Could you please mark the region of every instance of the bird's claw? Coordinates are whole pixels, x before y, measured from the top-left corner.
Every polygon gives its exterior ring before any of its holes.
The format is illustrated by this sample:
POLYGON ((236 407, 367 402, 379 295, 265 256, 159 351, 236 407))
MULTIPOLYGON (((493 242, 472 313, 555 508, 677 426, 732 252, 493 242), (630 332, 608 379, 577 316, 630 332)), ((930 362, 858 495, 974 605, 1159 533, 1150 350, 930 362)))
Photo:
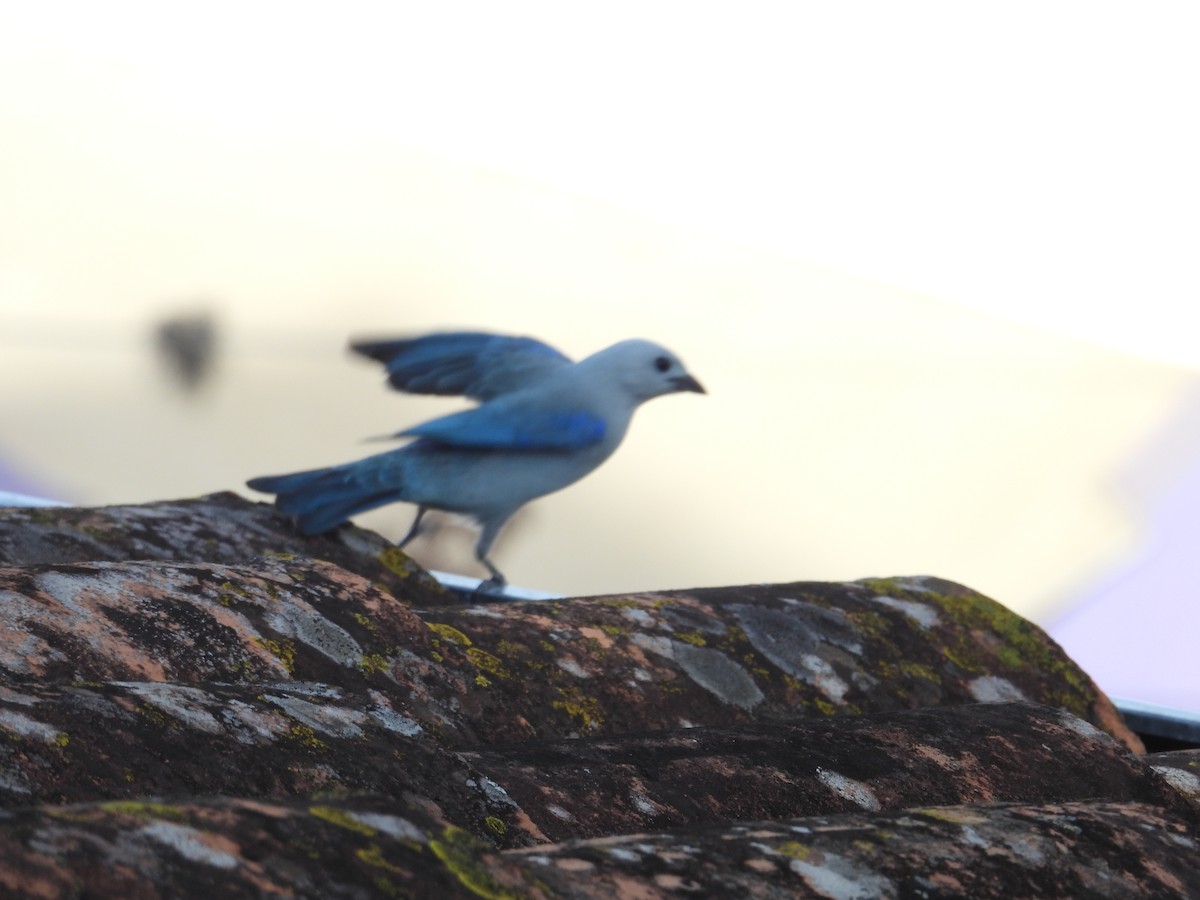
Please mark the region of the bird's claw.
POLYGON ((507 583, 503 577, 498 576, 494 576, 480 583, 475 592, 495 596, 504 595, 507 583))

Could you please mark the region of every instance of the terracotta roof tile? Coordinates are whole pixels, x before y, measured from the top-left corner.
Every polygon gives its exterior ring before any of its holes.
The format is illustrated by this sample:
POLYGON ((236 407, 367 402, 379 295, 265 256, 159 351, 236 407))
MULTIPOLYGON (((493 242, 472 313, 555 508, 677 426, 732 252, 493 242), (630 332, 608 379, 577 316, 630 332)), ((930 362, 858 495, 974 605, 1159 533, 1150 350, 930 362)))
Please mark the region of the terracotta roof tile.
POLYGON ((521 897, 812 896, 863 897, 1200 896, 1200 785, 1195 750, 1148 756, 1105 695, 1038 627, 965 587, 930 577, 740 586, 547 601, 474 603, 440 586, 377 535, 352 527, 323 538, 303 538, 269 507, 225 494, 194 500, 96 509, 3 509, 0 517, 0 893, 18 896, 380 895, 521 897))

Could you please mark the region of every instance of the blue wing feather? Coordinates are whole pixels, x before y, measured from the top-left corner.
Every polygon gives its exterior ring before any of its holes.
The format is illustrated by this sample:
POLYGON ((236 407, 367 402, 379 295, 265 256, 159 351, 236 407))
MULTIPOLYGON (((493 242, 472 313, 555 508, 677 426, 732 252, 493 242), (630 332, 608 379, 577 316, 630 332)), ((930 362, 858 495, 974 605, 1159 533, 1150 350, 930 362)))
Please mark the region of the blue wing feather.
POLYGON ((477 448, 514 450, 559 450, 580 449, 600 442, 605 434, 605 423, 601 418, 585 412, 561 412, 515 413, 511 411, 498 412, 487 405, 431 420, 400 432, 396 436, 418 437, 453 446, 477 448))
POLYGON ((389 383, 398 390, 413 393, 444 395, 460 395, 485 400, 516 390, 571 363, 570 359, 549 345, 528 337, 512 337, 480 332, 451 332, 428 335, 416 338, 378 341, 356 341, 350 345, 354 351, 383 363, 387 369, 389 383))

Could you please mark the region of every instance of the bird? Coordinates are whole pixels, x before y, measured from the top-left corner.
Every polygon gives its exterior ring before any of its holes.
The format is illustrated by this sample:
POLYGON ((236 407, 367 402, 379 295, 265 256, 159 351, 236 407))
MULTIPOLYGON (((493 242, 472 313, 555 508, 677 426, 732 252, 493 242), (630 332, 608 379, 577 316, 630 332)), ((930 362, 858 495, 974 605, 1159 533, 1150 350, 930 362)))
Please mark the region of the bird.
POLYGON ((465 514, 476 521, 480 530, 473 554, 490 576, 478 589, 486 593, 503 593, 507 580, 490 559, 490 551, 503 526, 525 503, 566 487, 588 475, 610 457, 624 439, 636 408, 650 399, 675 392, 707 393, 674 353, 649 340, 624 340, 577 361, 535 338, 463 330, 394 339, 351 341, 350 350, 384 365, 390 387, 405 393, 468 397, 479 405, 411 426, 388 437, 412 439, 403 446, 348 463, 282 475, 256 477, 245 483, 253 490, 275 495, 275 507, 293 517, 301 532, 312 536, 330 531, 362 512, 395 502, 416 504, 416 514, 409 531, 396 545, 403 548, 418 535, 422 518, 429 509, 465 514))

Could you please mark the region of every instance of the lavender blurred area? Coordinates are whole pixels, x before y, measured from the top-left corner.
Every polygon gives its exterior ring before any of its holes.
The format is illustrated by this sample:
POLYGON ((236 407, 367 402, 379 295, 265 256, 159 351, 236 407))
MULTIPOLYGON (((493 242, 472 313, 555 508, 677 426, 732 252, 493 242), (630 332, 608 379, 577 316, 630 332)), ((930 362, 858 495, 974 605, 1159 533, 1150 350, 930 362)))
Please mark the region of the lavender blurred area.
POLYGON ((1200 555, 1200 528, 1196 514, 1200 506, 1200 382, 1194 382, 1175 411, 1113 481, 1115 493, 1132 518, 1142 524, 1134 542, 1115 559, 1099 567, 1085 585, 1061 603, 1061 613, 1049 623, 1050 632, 1110 694, 1200 713, 1200 656, 1195 649, 1196 636, 1200 634, 1200 595, 1195 572, 1200 555))

